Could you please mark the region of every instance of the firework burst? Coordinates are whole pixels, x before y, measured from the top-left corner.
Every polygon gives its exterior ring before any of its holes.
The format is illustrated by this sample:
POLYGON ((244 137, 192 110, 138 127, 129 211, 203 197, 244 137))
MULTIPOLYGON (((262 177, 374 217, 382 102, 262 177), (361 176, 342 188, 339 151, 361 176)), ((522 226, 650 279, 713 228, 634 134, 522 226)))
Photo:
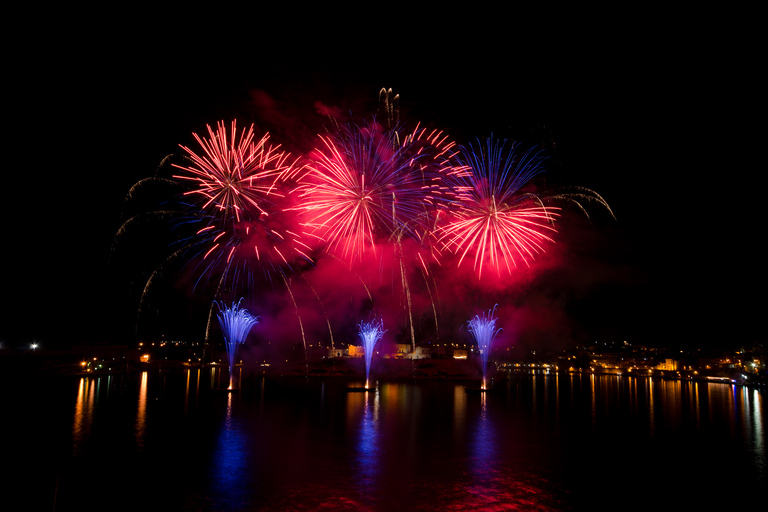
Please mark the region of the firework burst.
POLYGON ((304 226, 324 240, 330 252, 339 252, 344 259, 352 261, 359 258, 369 249, 374 249, 378 243, 405 237, 421 240, 428 229, 429 213, 440 201, 445 188, 440 179, 441 168, 439 164, 445 157, 428 154, 417 137, 424 130, 413 132, 402 145, 397 130, 384 131, 380 125, 374 122, 363 126, 347 125, 334 136, 320 135, 320 146, 315 151, 299 186, 300 210, 306 220, 304 226))
POLYGON ((312 262, 309 247, 303 240, 298 226, 284 208, 288 201, 283 179, 296 172, 296 162, 290 162, 289 154, 269 144, 269 134, 254 142, 254 125, 239 132, 234 121, 229 132, 222 121, 215 131, 208 125, 208 138, 193 135, 202 148, 200 155, 183 146, 191 165, 174 165, 180 172, 173 177, 193 186, 185 195, 191 199, 198 214, 195 220, 199 227, 194 238, 188 240, 192 253, 200 257, 204 275, 220 269, 235 280, 251 273, 253 268, 260 268, 268 275, 273 271, 290 266, 297 258, 312 262))
POLYGON ((528 265, 538 253, 543 252, 545 244, 554 241, 549 235, 555 231, 553 225, 559 208, 545 207, 539 195, 522 190, 540 172, 542 157, 530 150, 519 157, 513 144, 509 151, 505 151, 504 144, 488 139, 485 146, 462 148, 461 155, 456 158, 462 164, 451 177, 455 209, 444 224, 436 230, 438 241, 446 248, 460 255, 459 266, 469 255, 474 261, 474 269, 482 278, 483 267, 488 266, 496 269, 498 274, 504 267, 510 273, 520 263, 528 265))
POLYGON ((185 173, 173 176, 178 179, 188 181, 194 185, 194 189, 184 194, 200 196, 202 211, 211 208, 219 210, 224 223, 233 216, 238 222, 243 218, 269 214, 262 206, 265 197, 274 192, 276 178, 282 174, 290 171, 292 165, 287 162, 288 157, 287 153, 279 151, 279 147, 273 148, 268 144, 269 134, 265 135, 258 142, 254 142, 254 125, 238 134, 236 124, 233 120, 229 134, 223 122, 219 123, 216 131, 207 125, 209 139, 193 134, 203 151, 199 154, 184 146, 180 146, 192 161, 192 165, 187 166, 173 165, 185 173))
MULTIPOLYGON (((145 262, 140 275, 136 271, 140 291, 136 328, 137 334, 144 309, 150 312, 154 291, 164 275, 186 271, 195 284, 193 290, 212 282, 214 299, 226 295, 251 295, 262 288, 262 280, 287 283, 286 276, 305 264, 312 264, 311 249, 305 242, 294 212, 287 209, 292 188, 284 179, 297 169, 297 163, 285 152, 270 144, 268 134, 256 141, 253 126, 241 131, 234 122, 228 127, 221 121, 215 130, 208 125, 208 138, 192 134, 200 146, 199 154, 182 145, 183 152, 165 157, 154 176, 134 184, 126 198, 126 209, 132 214, 116 234, 110 257, 116 259, 127 249, 133 233, 142 230, 146 244, 147 225, 156 228, 158 247, 147 247, 132 263, 145 262), (143 211, 135 212, 137 206, 147 206, 143 211)), ((214 310, 211 306, 205 335, 207 341, 214 310)))
MULTIPOLYGON (((116 236, 112 252, 129 247, 134 232, 155 229, 161 249, 130 260, 131 265, 143 264, 134 281, 142 285, 138 311, 151 313, 153 287, 172 273, 179 280, 192 279, 195 288, 209 296, 205 301, 255 296, 275 279, 285 286, 297 314, 306 352, 306 340, 292 283, 307 276, 317 257, 340 260, 360 279, 371 303, 378 288, 389 282, 410 327, 411 343, 416 348, 413 311, 431 303, 437 337, 439 301, 436 267, 446 256, 466 267, 471 260, 478 279, 529 265, 553 242, 559 208, 549 206, 555 201, 567 202, 586 214, 586 204, 597 202, 610 211, 605 201, 591 190, 576 187, 547 193, 533 188, 532 181, 541 171, 541 152, 516 152, 516 146, 490 140, 466 147, 456 146, 444 132, 419 126, 409 131, 399 123, 399 97, 390 90, 381 90, 383 123, 337 125, 315 139, 314 150, 300 161, 270 142, 269 135, 255 138, 253 126, 240 130, 236 124, 220 122, 200 135, 194 134, 195 150, 183 146, 160 174, 136 184, 129 194, 131 212, 153 200, 153 211, 140 211, 127 220, 116 236), (415 275, 423 276, 425 286, 418 288, 415 275), (154 203, 162 193, 166 201, 154 203)), ((209 309, 207 329, 214 323, 215 307, 209 309)), ((327 320, 332 343, 333 331, 327 320)))

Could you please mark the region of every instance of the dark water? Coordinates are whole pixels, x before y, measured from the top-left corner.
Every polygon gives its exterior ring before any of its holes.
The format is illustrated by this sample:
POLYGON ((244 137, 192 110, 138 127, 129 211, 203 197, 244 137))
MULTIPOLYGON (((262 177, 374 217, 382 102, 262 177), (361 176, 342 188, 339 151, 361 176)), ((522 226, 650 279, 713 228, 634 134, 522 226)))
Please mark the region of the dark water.
POLYGON ((635 510, 642 505, 658 510, 684 510, 764 504, 767 475, 765 395, 759 390, 716 383, 707 384, 614 376, 513 373, 490 393, 465 393, 466 382, 430 381, 379 384, 377 392, 349 393, 346 388, 362 381, 242 378, 238 394, 215 389, 227 379, 205 370, 30 381, 29 386, 3 392, 3 440, 6 448, 3 510, 149 510, 227 511, 232 510, 488 510, 635 510))

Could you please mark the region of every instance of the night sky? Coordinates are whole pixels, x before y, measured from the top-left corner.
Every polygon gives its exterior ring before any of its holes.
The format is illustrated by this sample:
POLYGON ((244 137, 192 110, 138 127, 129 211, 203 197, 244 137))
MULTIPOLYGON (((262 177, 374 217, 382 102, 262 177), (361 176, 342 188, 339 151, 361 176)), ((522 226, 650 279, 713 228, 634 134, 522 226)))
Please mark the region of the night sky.
MULTIPOLYGON (((58 39, 49 35, 45 53, 12 57, 14 93, 6 97, 15 121, 7 128, 4 190, 3 303, 0 338, 4 346, 37 341, 48 347, 85 341, 126 341, 125 311, 116 311, 125 301, 108 267, 111 241, 121 224, 121 203, 133 183, 152 174, 161 159, 218 121, 237 118, 241 127, 251 122, 295 153, 306 151, 325 121, 316 104, 336 107, 361 121, 376 113, 378 90, 385 86, 400 95, 400 121, 442 127, 460 144, 491 135, 532 144, 554 145, 545 177, 553 182, 589 187, 606 199, 618 219, 617 225, 603 220, 566 236, 567 249, 579 252, 582 268, 563 277, 567 295, 540 304, 572 318, 582 339, 693 346, 748 345, 765 340, 761 323, 765 274, 758 244, 762 234, 759 192, 765 187, 764 171, 745 159, 753 138, 743 119, 753 100, 752 72, 726 57, 712 39, 680 41, 669 26, 658 26, 653 45, 640 28, 558 37, 552 25, 536 39, 498 35, 480 44, 434 39, 434 52, 425 41, 399 37, 369 42, 361 35, 332 40, 302 32, 302 46, 294 51, 266 36, 247 46, 185 32, 185 39, 162 36, 149 40, 138 34, 98 29, 85 36, 58 39), (718 86, 712 79, 725 71, 743 86, 718 86)), ((557 290, 557 272, 542 287, 557 290)))

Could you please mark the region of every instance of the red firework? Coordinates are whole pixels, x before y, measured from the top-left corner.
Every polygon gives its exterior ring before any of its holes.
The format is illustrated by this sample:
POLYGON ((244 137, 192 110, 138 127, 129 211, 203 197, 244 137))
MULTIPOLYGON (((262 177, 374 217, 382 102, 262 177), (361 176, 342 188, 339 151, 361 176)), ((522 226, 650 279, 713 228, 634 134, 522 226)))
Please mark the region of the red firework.
POLYGON ((520 190, 540 171, 540 155, 531 155, 530 151, 520 158, 514 154, 514 145, 508 153, 504 153, 504 144, 492 144, 489 138, 486 148, 462 148, 462 155, 457 159, 472 171, 452 175, 452 187, 455 193, 454 210, 448 221, 437 230, 438 241, 445 247, 460 255, 459 266, 468 255, 474 259, 474 269, 481 279, 484 265, 489 265, 500 273, 503 267, 510 273, 520 262, 528 266, 536 255, 544 250, 544 245, 554 241, 548 234, 555 232, 554 223, 558 208, 544 207, 540 196, 520 190))
POLYGON ((381 127, 374 123, 363 127, 351 125, 335 136, 320 136, 321 145, 316 150, 299 187, 301 205, 297 209, 303 212, 306 227, 324 239, 331 251, 338 250, 345 259, 354 260, 381 242, 396 241, 406 237, 424 241, 434 211, 447 197, 446 188, 440 178, 445 172, 441 165, 450 154, 450 147, 442 148, 440 144, 431 144, 426 136, 421 141, 422 129, 406 136, 401 145, 397 131, 382 132, 381 127))
POLYGON ((195 188, 183 194, 197 199, 196 206, 204 226, 197 232, 198 238, 195 243, 204 260, 210 260, 205 270, 210 270, 223 263, 227 269, 230 265, 255 261, 274 269, 281 266, 290 266, 290 261, 296 257, 309 260, 309 247, 302 242, 297 228, 291 228, 292 221, 280 205, 286 199, 281 190, 282 178, 295 172, 295 162, 290 162, 288 153, 270 145, 268 133, 255 142, 253 125, 239 132, 234 121, 229 132, 223 122, 218 123, 216 132, 207 125, 209 138, 193 135, 202 148, 201 155, 181 145, 193 163, 188 166, 173 165, 184 172, 173 177, 192 183, 195 188))
POLYGON ((212 208, 220 211, 223 218, 227 219, 233 216, 239 222, 242 217, 250 218, 269 214, 261 205, 270 194, 277 194, 275 187, 276 180, 282 175, 290 172, 293 166, 288 160, 289 154, 279 150, 279 146, 273 147, 268 144, 269 134, 264 135, 258 142, 254 142, 254 128, 252 124, 248 130, 243 129, 238 136, 236 122, 232 121, 231 135, 228 134, 223 122, 218 123, 216 133, 207 125, 209 139, 202 138, 195 134, 195 138, 203 149, 203 154, 199 155, 185 146, 181 146, 194 163, 188 167, 173 165, 188 174, 174 175, 175 178, 192 182, 195 188, 184 195, 196 195, 202 198, 201 210, 212 208))

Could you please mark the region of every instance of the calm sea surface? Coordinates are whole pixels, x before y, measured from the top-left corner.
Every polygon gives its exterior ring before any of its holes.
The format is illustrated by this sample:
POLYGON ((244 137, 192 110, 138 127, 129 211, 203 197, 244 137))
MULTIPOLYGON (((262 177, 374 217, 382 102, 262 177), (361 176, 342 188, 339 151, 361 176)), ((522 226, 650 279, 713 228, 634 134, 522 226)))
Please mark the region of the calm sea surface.
POLYGON ((82 378, 31 379, 27 386, 3 390, 3 441, 6 446, 3 510, 149 510, 218 511, 241 510, 447 510, 451 511, 550 510, 637 510, 640 505, 659 510, 708 510, 765 504, 767 484, 766 407, 764 391, 718 383, 699 383, 616 376, 543 373, 512 373, 489 393, 466 393, 466 381, 379 382, 376 392, 347 392, 363 382, 328 379, 242 377, 237 394, 218 390, 227 381, 217 371, 195 369, 82 378))

